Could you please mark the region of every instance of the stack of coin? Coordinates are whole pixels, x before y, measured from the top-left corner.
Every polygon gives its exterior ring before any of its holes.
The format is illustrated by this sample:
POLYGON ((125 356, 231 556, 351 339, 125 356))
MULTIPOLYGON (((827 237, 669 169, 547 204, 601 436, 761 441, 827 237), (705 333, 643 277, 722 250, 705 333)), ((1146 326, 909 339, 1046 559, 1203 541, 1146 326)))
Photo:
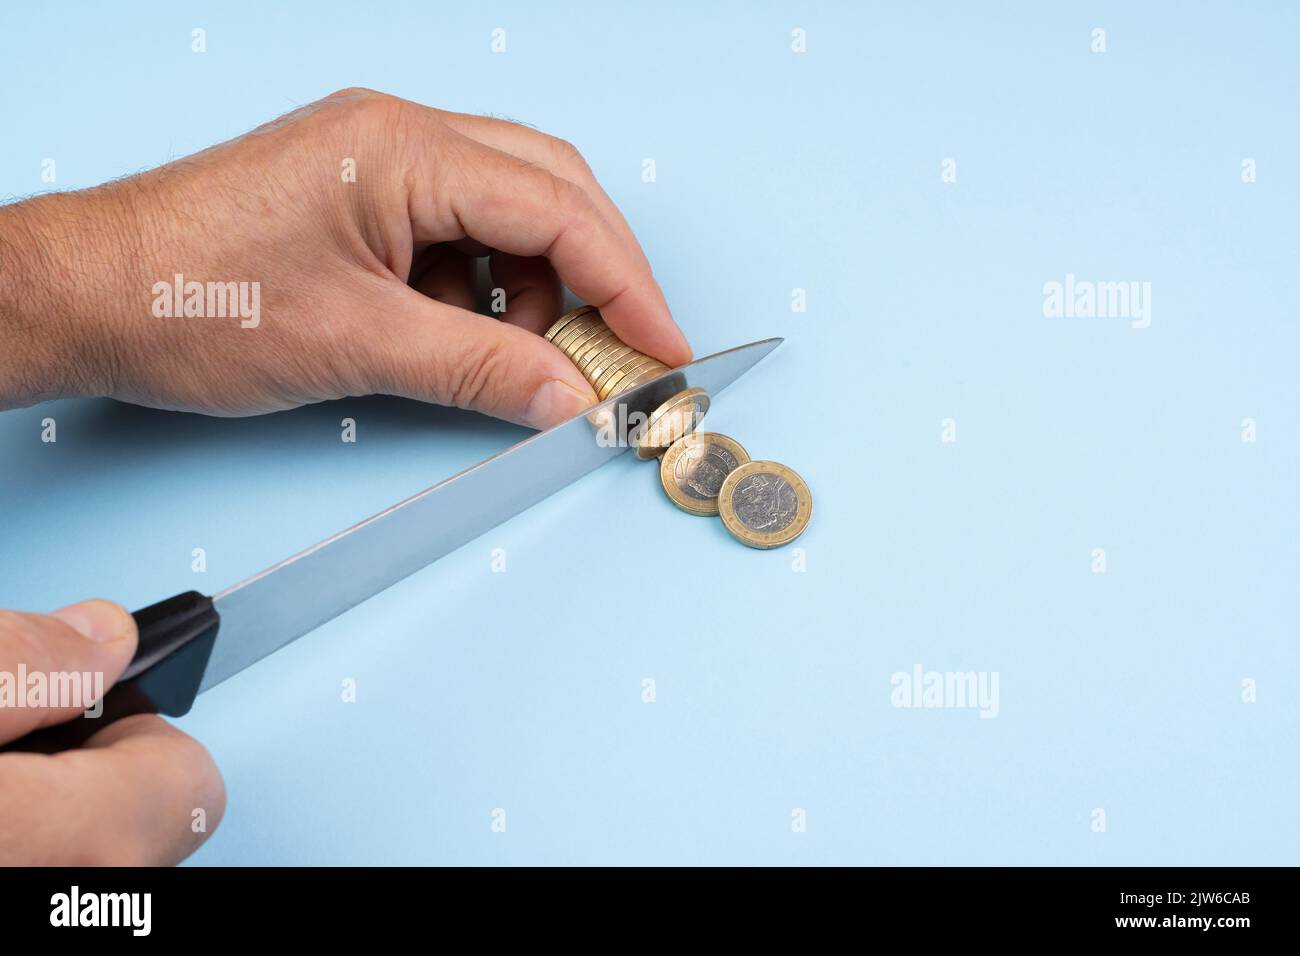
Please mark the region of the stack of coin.
POLYGON ((564 315, 545 333, 545 338, 564 352, 590 383, 601 401, 671 371, 668 366, 624 344, 606 325, 595 306, 583 306, 564 315))
MULTIPOLYGON (((710 407, 710 396, 701 388, 688 388, 663 401, 631 437, 638 457, 645 461, 660 456, 660 481, 667 495, 678 507, 694 515, 720 516, 727 530, 742 543, 755 548, 775 548, 790 542, 802 533, 811 518, 812 496, 805 482, 793 470, 773 461, 751 461, 742 445, 721 434, 694 431, 710 407)), ((669 367, 625 345, 606 326, 595 307, 585 306, 563 315, 545 334, 545 338, 561 349, 582 372, 601 401, 671 372, 669 367)))

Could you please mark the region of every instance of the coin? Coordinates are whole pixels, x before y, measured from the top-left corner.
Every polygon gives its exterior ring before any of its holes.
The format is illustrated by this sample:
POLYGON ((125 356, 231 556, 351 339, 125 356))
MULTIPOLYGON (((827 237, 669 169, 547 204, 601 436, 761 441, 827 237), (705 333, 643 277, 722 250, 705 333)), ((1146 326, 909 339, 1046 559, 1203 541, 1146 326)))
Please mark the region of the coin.
POLYGON ((576 325, 571 333, 568 329, 560 336, 559 347, 572 359, 599 338, 612 336, 611 332, 601 323, 594 323, 590 326, 576 325))
POLYGON ((618 370, 603 383, 604 393, 597 392, 602 400, 615 393, 621 381, 653 364, 659 364, 655 360, 643 355, 638 354, 635 360, 623 363, 618 370))
POLYGON ((675 441, 696 428, 710 407, 710 396, 701 388, 689 388, 668 399, 652 412, 644 426, 637 428, 631 438, 638 457, 645 461, 661 455, 675 441))
POLYGON ((602 323, 598 322, 587 323, 582 319, 563 329, 553 342, 556 346, 569 355, 584 341, 606 329, 602 323))
POLYGON ((581 370, 584 363, 594 358, 604 349, 618 341, 611 331, 601 330, 576 346, 568 353, 571 361, 581 370))
POLYGON ((812 497, 807 485, 799 475, 784 465, 769 461, 752 461, 733 470, 723 482, 718 496, 719 514, 728 531, 741 542, 751 547, 764 549, 778 547, 796 539, 806 527, 812 514, 812 497))
POLYGON ((625 377, 632 370, 642 368, 654 360, 635 350, 631 350, 611 365, 593 386, 601 397, 607 397, 614 383, 625 377))
POLYGON ((668 367, 656 361, 652 365, 648 365, 633 372, 621 382, 615 392, 620 393, 650 381, 670 371, 668 367))
POLYGON ((624 345, 619 348, 602 356, 586 370, 586 375, 594 390, 598 390, 605 376, 618 367, 621 362, 625 362, 639 354, 629 346, 624 345))
POLYGON ((621 349, 627 349, 626 345, 612 333, 609 333, 610 339, 602 344, 598 345, 593 342, 592 346, 580 357, 576 361, 580 372, 591 381, 589 373, 597 367, 603 367, 603 361, 611 357, 621 349))
POLYGON ((544 336, 547 340, 553 342, 563 329, 577 318, 597 311, 594 306, 586 305, 575 309, 561 316, 548 330, 544 336))
POLYGON ((727 476, 738 467, 751 461, 743 446, 726 436, 708 432, 694 432, 684 436, 673 443, 660 460, 660 482, 671 501, 683 510, 695 515, 710 516, 719 514, 718 495, 727 476))

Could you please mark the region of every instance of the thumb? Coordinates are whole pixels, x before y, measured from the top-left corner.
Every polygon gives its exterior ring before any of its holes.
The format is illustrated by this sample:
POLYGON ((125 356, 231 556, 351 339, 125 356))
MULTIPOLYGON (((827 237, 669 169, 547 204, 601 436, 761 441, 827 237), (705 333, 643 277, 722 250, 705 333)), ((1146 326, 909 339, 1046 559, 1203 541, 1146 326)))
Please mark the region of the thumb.
POLYGON ((466 408, 538 429, 545 429, 579 414, 597 403, 595 392, 564 354, 543 338, 517 326, 436 301, 404 287, 398 291, 398 308, 388 310, 383 325, 395 330, 392 336, 367 336, 367 348, 383 352, 362 358, 391 394, 466 408))
POLYGON ((75 604, 47 615, 0 610, 0 742, 8 742, 38 728, 68 720, 83 712, 116 681, 133 657, 137 642, 137 630, 133 617, 120 605, 97 599, 75 604))

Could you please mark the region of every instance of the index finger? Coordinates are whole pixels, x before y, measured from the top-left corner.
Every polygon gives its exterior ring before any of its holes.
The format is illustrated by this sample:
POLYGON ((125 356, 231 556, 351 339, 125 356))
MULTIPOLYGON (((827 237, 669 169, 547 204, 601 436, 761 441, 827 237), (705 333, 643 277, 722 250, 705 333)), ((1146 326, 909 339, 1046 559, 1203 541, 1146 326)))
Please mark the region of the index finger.
POLYGON ((452 241, 466 235, 501 251, 520 256, 543 256, 550 260, 563 282, 579 297, 598 308, 607 324, 629 345, 674 366, 690 361, 691 349, 672 318, 665 299, 640 251, 623 238, 581 187, 534 164, 474 140, 444 125, 441 155, 449 161, 416 180, 410 202, 414 242, 452 241))

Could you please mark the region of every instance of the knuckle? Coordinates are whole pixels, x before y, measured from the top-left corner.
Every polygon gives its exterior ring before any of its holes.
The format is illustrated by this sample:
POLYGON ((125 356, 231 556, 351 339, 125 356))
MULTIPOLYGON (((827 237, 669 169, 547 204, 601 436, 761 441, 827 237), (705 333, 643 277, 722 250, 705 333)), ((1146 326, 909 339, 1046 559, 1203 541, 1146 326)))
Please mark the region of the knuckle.
POLYGON ((570 241, 588 237, 593 218, 594 208, 585 192, 569 180, 559 177, 551 177, 552 201, 558 217, 559 225, 556 235, 565 237, 570 241))
POLYGON ((552 186, 557 204, 562 208, 572 213, 585 212, 589 205, 586 194, 583 190, 571 181, 562 177, 554 176, 552 186))
POLYGON ((0 612, 0 647, 5 652, 4 656, 16 664, 22 663, 30 670, 50 670, 51 654, 46 635, 36 616, 6 610, 0 612))
POLYGON ((337 90, 324 98, 327 100, 343 103, 363 103, 388 97, 388 94, 364 87, 348 87, 337 90))
POLYGON ((567 140, 559 138, 551 137, 550 142, 553 163, 558 168, 570 173, 585 176, 590 175, 590 167, 582 153, 574 144, 567 140))
POLYGON ((505 363, 505 352, 502 344, 494 339, 482 343, 454 370, 448 396, 450 404, 462 408, 477 407, 482 400, 490 395, 505 363))
POLYGON ((401 116, 407 104, 402 99, 383 92, 361 87, 353 87, 340 90, 324 99, 337 110, 337 115, 351 119, 361 123, 374 123, 383 126, 401 116))

